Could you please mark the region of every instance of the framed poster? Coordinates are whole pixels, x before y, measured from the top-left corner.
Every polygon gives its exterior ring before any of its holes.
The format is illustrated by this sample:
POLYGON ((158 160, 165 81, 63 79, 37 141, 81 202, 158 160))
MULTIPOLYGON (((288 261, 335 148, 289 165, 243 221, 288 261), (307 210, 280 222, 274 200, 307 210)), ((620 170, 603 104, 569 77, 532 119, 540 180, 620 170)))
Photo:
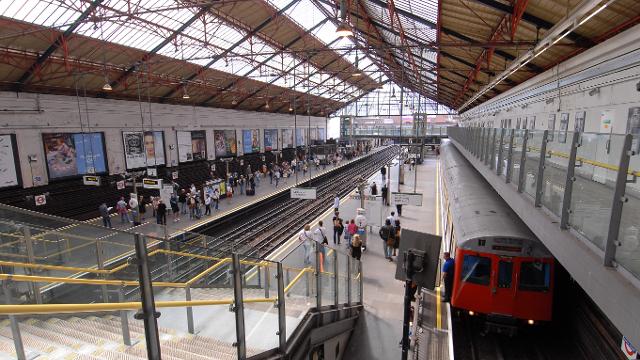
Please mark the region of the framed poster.
POLYGON ((318 129, 319 135, 319 140, 325 141, 326 139, 326 133, 324 128, 320 128, 318 129))
POLYGON ((566 143, 569 118, 569 113, 562 113, 561 115, 560 122, 560 126, 558 136, 558 142, 562 143, 566 143))
POLYGON ((584 111, 579 111, 575 113, 575 119, 574 130, 577 132, 584 132, 585 126, 586 112, 584 111))
POLYGON ((550 114, 548 120, 548 132, 549 130, 548 137, 548 141, 550 142, 554 140, 555 126, 556 118, 556 114, 550 114))
POLYGON ((265 151, 269 151, 278 150, 278 130, 276 129, 265 129, 264 132, 264 143, 265 151))
POLYGON ((249 130, 242 130, 243 146, 243 154, 255 153, 260 153, 259 133, 259 129, 251 129, 249 130))
POLYGON ((97 133, 43 133, 42 135, 48 174, 51 180, 73 177, 88 174, 95 174, 107 172, 104 143, 104 134, 101 132, 97 133))
POLYGON ((282 148, 291 148, 294 146, 293 139, 293 129, 282 129, 282 148))
POLYGON ((626 132, 633 135, 632 141, 632 145, 631 149, 637 154, 640 153, 640 107, 631 107, 628 112, 628 116, 627 127, 626 132))
POLYGON ((19 170, 19 162, 17 148, 17 144, 15 140, 15 135, 11 134, 0 135, 0 188, 16 186, 21 185, 21 178, 19 170))
POLYGON ((127 169, 134 169, 153 166, 165 165, 164 140, 164 135, 163 131, 123 131, 122 134, 124 146, 125 164, 127 169))
POLYGON ((215 155, 217 158, 234 156, 237 154, 236 135, 235 130, 214 130, 214 135, 215 155))
POLYGON ((309 131, 309 138, 310 142, 313 142, 314 140, 318 140, 318 135, 317 137, 318 129, 316 128, 310 128, 309 131))
POLYGON ((180 162, 188 162, 206 159, 206 132, 202 129, 197 131, 177 131, 178 157, 180 162))

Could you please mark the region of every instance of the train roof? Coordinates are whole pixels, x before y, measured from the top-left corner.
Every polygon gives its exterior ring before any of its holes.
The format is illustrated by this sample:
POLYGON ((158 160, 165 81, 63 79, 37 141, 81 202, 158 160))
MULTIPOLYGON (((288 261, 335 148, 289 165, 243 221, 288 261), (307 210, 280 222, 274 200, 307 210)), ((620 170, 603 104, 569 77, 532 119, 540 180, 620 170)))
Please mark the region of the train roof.
POLYGON ((462 248, 476 249, 477 239, 491 239, 492 243, 496 239, 519 239, 526 240, 528 246, 540 248, 535 252, 539 255, 551 255, 545 247, 512 210, 450 142, 442 145, 442 154, 443 178, 447 190, 457 245, 462 248))

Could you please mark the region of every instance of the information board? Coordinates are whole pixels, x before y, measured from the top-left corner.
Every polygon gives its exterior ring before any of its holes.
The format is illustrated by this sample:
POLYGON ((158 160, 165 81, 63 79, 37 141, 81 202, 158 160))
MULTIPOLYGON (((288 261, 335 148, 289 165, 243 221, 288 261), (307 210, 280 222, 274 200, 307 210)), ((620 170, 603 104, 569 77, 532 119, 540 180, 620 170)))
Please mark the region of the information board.
POLYGON ((405 205, 422 206, 422 199, 423 195, 418 193, 404 193, 392 192, 392 203, 396 205, 405 205))
POLYGON ((290 188, 291 198, 296 199, 317 199, 317 194, 315 186, 314 188, 290 188))

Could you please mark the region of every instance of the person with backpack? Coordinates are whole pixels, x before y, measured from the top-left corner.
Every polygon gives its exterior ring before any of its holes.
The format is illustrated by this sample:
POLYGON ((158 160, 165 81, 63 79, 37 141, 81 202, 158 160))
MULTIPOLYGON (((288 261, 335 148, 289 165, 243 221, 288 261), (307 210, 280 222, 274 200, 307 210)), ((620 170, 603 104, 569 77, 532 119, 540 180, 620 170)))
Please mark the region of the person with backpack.
POLYGON ((166 225, 166 210, 167 208, 162 199, 159 199, 158 204, 156 211, 157 220, 157 224, 164 225, 166 225))
POLYGON ((388 197, 388 188, 386 184, 387 183, 383 183, 381 190, 381 193, 383 206, 389 206, 388 197))
POLYGON ((215 188, 212 195, 212 200, 215 206, 215 210, 217 210, 219 209, 219 205, 220 193, 218 188, 215 188))
POLYGON ((326 230, 323 225, 323 221, 319 221, 318 226, 314 232, 314 236, 317 243, 321 244, 320 250, 322 255, 322 260, 323 266, 326 261, 326 246, 328 246, 328 240, 326 236, 326 230))
POLYGON ((395 235, 393 247, 393 252, 392 256, 397 256, 397 249, 399 248, 401 231, 400 220, 396 219, 395 222, 394 227, 395 231, 395 235))
POLYGON ((385 225, 379 230, 379 235, 383 241, 383 249, 385 257, 388 261, 393 261, 391 257, 392 253, 393 245, 395 241, 395 230, 391 223, 390 219, 385 219, 385 225))

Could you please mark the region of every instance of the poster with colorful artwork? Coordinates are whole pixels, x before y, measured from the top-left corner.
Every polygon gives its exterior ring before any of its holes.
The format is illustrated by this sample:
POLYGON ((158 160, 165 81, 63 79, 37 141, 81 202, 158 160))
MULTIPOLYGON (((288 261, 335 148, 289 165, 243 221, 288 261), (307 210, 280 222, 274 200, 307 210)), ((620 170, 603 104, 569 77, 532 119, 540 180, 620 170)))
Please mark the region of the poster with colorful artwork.
POLYGON ((237 154, 236 135, 235 130, 214 130, 214 136, 215 154, 216 158, 235 156, 237 154))
POLYGON ((165 165, 164 142, 164 136, 162 131, 126 131, 122 133, 124 146, 125 161, 127 169, 133 169, 165 165))
POLYGON ((297 128, 295 132, 296 138, 296 146, 306 146, 306 129, 297 128))
POLYGON ((260 153, 259 133, 259 129, 251 129, 249 130, 242 130, 243 146, 243 154, 255 153, 260 153))
POLYGON ((202 129, 197 131, 177 131, 177 136, 178 154, 179 162, 188 162, 202 160, 206 159, 206 132, 202 129))
POLYGON ((282 148, 291 148, 294 146, 293 143, 293 129, 282 129, 282 148))
POLYGON ((104 136, 102 132, 99 133, 46 133, 42 134, 48 173, 50 179, 57 179, 82 175, 102 173, 106 172, 106 159, 104 149, 104 136))
POLYGON ((278 150, 278 130, 276 129, 265 129, 264 132, 264 143, 265 151, 269 151, 278 150))
POLYGON ((14 135, 9 134, 7 135, 0 135, 0 188, 5 187, 16 186, 20 184, 19 170, 19 163, 16 155, 17 153, 16 144, 14 139, 14 135))

